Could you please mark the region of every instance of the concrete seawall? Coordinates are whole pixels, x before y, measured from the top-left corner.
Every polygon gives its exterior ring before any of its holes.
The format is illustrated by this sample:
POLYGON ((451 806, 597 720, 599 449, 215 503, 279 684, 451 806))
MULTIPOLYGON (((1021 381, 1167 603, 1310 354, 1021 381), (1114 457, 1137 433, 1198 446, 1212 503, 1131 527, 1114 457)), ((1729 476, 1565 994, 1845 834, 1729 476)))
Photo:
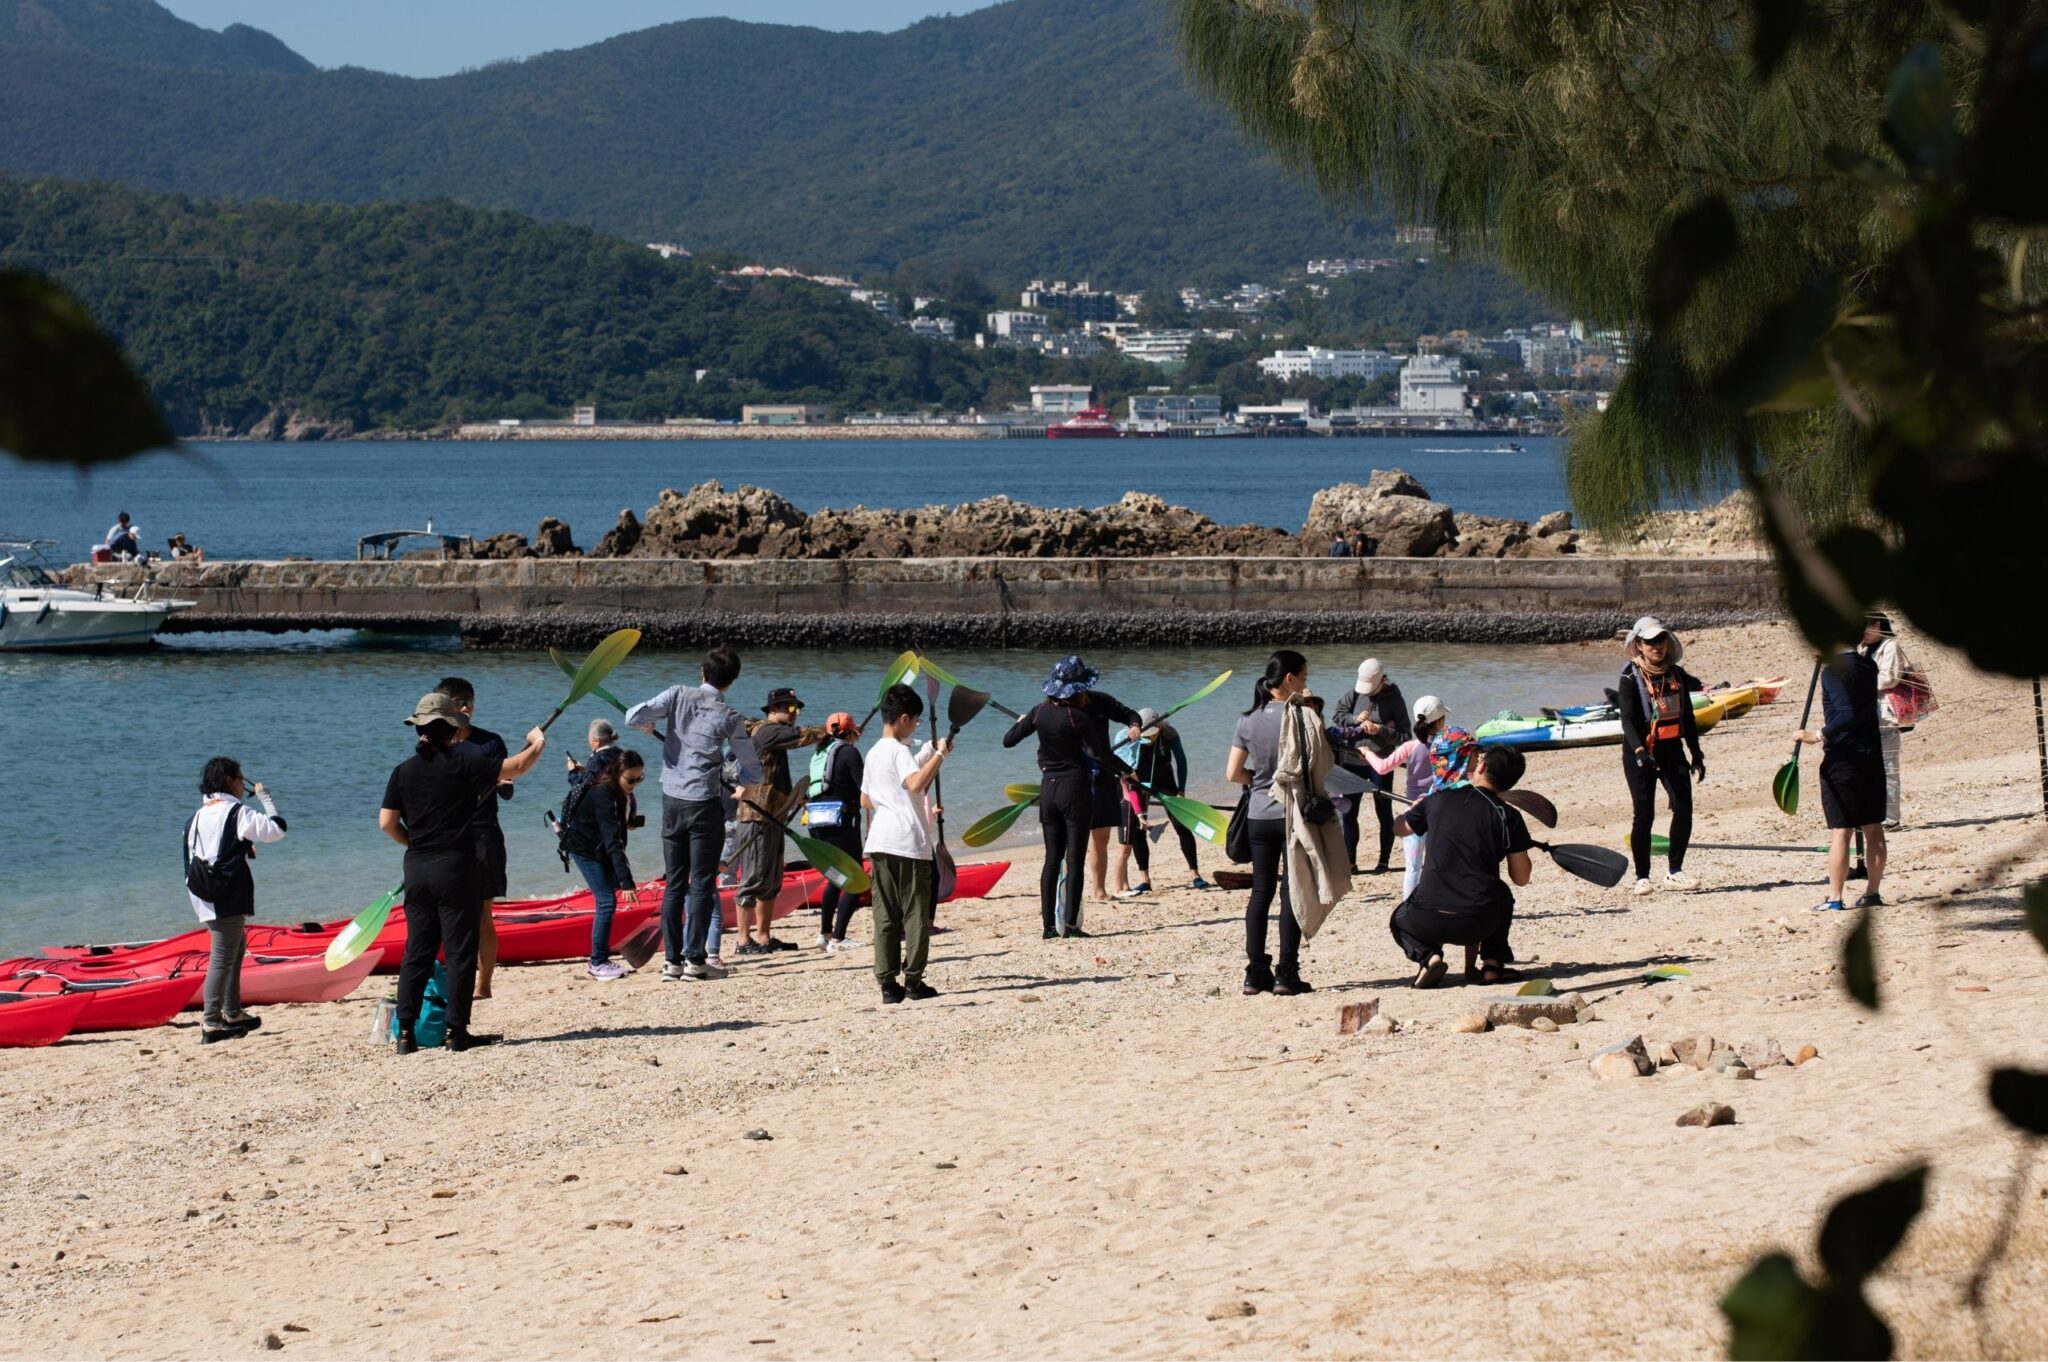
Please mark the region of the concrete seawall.
MULTIPOLYGON (((153 590, 197 605, 172 619, 171 632, 337 628, 458 631, 475 647, 581 643, 623 623, 644 628, 650 643, 692 647, 710 637, 753 643, 885 643, 915 635, 934 643, 1025 646, 1257 641, 1292 635, 1330 641, 1382 638, 1527 641, 1600 637, 1641 613, 1656 612, 1675 625, 1776 615, 1781 601, 1769 562, 1751 558, 1338 559, 1188 558, 819 560, 547 559, 476 561, 177 563, 156 569, 153 590)), ((132 590, 143 574, 129 564, 71 568, 72 583, 132 590)))

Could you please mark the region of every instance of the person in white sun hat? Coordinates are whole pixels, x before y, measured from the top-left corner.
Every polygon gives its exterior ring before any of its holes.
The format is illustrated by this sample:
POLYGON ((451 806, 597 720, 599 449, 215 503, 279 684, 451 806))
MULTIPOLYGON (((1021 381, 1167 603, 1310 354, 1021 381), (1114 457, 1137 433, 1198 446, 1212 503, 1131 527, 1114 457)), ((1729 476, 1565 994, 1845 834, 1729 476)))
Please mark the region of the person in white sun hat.
POLYGON ((1692 780, 1704 780, 1706 771, 1691 699, 1702 683, 1682 668, 1683 643, 1654 616, 1643 616, 1630 630, 1625 643, 1626 661, 1615 696, 1623 734, 1623 767, 1633 805, 1631 847, 1637 879, 1633 891, 1639 895, 1651 893, 1650 866, 1656 790, 1661 783, 1670 808, 1666 888, 1685 890, 1694 886, 1682 869, 1692 829, 1692 780))

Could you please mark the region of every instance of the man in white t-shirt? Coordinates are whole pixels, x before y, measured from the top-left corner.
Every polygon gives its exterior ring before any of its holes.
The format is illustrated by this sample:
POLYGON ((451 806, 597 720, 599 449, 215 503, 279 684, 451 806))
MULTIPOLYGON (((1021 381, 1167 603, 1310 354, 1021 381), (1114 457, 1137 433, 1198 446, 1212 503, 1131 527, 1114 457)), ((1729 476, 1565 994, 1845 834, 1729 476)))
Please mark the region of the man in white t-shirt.
POLYGON ((885 1004, 939 996, 923 979, 929 951, 929 929, 935 910, 936 887, 934 811, 928 791, 952 746, 950 738, 927 744, 913 754, 907 742, 914 737, 925 706, 913 688, 899 683, 884 694, 879 707, 885 731, 866 756, 862 785, 862 805, 868 816, 864 847, 871 863, 875 972, 885 1004))

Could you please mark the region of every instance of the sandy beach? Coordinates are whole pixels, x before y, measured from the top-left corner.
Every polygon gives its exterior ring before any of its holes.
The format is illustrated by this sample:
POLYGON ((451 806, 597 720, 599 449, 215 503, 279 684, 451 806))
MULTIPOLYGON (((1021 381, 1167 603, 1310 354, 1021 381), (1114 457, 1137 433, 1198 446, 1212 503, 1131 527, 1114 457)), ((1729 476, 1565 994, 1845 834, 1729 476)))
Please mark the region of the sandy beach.
MULTIPOLYGON (((866 961, 803 950, 710 984, 588 983, 571 963, 505 969, 476 1023, 508 1038, 489 1051, 398 1058, 365 1042, 383 977, 340 1005, 269 1009, 259 1034, 201 1050, 195 1023, 0 1054, 0 1356, 599 1357, 1721 1356, 1727 1340, 1716 1301, 1756 1254, 1783 1246, 1807 1263, 1822 1208, 1915 1157, 1934 1160, 1930 1208, 1874 1290, 1907 1355, 2041 1356, 2048 1333, 2034 1306, 2048 1282, 2048 1195, 2032 1166, 2014 1248, 1975 1315, 1959 1302, 2021 1152, 1982 1096, 1992 1062, 2042 1063, 2048 969, 2022 924, 2020 892, 2048 869, 2030 694, 1906 633, 1944 708, 1905 741, 1905 815, 1877 927, 1884 1010, 1864 1012, 1839 987, 1840 946, 1854 915, 1818 915, 1823 856, 1696 850, 1697 891, 1636 898, 1572 880, 1543 860, 1520 899, 1515 942, 1529 973, 1591 998, 1594 1018, 1556 1030, 1459 1033, 1453 1023, 1510 990, 1463 986, 1418 993, 1385 927, 1399 876, 1362 878, 1305 953, 1306 997, 1240 997, 1243 893, 1191 891, 1170 838, 1155 847, 1155 895, 1088 909, 1089 940, 1039 940, 1036 849, 1023 852, 992 898, 942 909, 926 1004, 881 1007, 866 961), (1700 1034, 1820 1054, 1740 1081, 1678 1064, 1632 1081, 1596 1081, 1584 1061, 1611 1041, 1672 1042, 1700 1034), (1338 1035, 1338 1009, 1365 1001, 1399 1023, 1391 1034, 1338 1035), (1735 1124, 1694 1130, 1674 1121, 1705 1100, 1732 1105, 1735 1124), (1683 963, 1690 981, 1646 986, 1646 969, 1683 963)), ((1817 752, 1806 755, 1804 808, 1788 821, 1768 797, 1798 719, 1808 655, 1789 626, 1759 624, 1691 636, 1685 663, 1706 680, 1792 673, 1781 701, 1707 734, 1697 842, 1820 843, 1817 752)), ((1534 755, 1526 783, 1560 805, 1558 839, 1621 845, 1628 805, 1614 749, 1534 755)), ((960 790, 951 800, 955 830, 994 801, 960 790)), ((796 918, 781 933, 809 945, 816 921, 796 918)), ((1411 698, 1431 679, 1397 674, 1411 698)))

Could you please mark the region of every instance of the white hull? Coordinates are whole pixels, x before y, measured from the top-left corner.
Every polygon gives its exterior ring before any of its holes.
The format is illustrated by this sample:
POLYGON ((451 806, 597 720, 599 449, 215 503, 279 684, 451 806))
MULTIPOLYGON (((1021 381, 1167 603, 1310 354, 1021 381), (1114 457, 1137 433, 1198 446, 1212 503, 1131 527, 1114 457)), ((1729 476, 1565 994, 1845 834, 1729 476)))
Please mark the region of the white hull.
POLYGON ((0 651, 136 647, 150 643, 177 602, 164 601, 143 602, 93 599, 81 592, 78 599, 64 599, 65 593, 52 593, 55 598, 21 600, 7 592, 8 598, 0 602, 0 651))

